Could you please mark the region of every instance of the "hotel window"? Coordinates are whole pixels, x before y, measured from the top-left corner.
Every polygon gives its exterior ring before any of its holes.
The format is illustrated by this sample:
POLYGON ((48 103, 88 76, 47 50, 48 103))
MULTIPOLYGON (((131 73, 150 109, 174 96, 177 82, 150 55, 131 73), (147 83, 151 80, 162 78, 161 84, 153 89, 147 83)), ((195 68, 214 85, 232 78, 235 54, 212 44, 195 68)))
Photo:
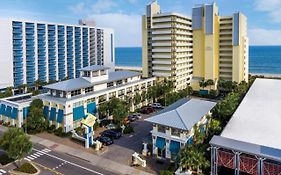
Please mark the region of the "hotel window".
POLYGON ((81 90, 79 89, 80 90, 71 91, 71 96, 73 96, 71 97, 76 96, 81 94, 81 90))
POLYGON ((94 91, 94 87, 93 86, 91 87, 85 88, 85 93, 93 92, 94 91))
POLYGON ((158 132, 165 133, 166 131, 166 127, 161 125, 158 125, 158 132))
POLYGON ((123 83, 122 80, 118 80, 116 83, 116 85, 121 85, 123 83))
POLYGON ((90 77, 90 73, 91 72, 87 71, 85 72, 84 73, 85 78, 86 77, 90 77))
POLYGON ((113 86, 113 82, 109 82, 108 84, 107 82, 107 86, 108 88, 113 86))
POLYGON ((85 105, 84 104, 84 102, 82 101, 78 101, 80 102, 76 102, 73 104, 73 108, 77 107, 85 105))
POLYGON ((89 98, 91 99, 87 99, 87 104, 94 102, 95 102, 95 98, 89 98))
POLYGON ((173 128, 171 130, 171 135, 180 137, 180 135, 181 131, 179 129, 173 128))

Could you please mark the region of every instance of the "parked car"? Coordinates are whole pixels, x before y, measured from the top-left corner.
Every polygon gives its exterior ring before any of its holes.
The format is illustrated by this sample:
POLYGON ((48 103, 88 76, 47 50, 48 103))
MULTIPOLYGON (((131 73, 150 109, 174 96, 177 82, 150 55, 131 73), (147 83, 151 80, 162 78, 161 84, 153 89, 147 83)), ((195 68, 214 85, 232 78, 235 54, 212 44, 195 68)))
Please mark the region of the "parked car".
POLYGON ((142 118, 143 117, 139 114, 132 114, 128 116, 127 119, 131 122, 133 122, 137 120, 142 118))
POLYGON ((149 114, 155 111, 154 110, 152 107, 144 107, 142 108, 141 108, 140 112, 143 114, 149 114))
POLYGON ((98 137, 94 140, 97 140, 101 142, 102 144, 107 146, 110 145, 114 143, 113 139, 110 138, 105 136, 102 136, 98 137))
POLYGON ((114 124, 110 123, 111 124, 106 125, 106 128, 110 130, 111 129, 116 129, 118 127, 114 124))
POLYGON ((150 105, 152 108, 157 109, 163 109, 163 106, 159 103, 154 103, 150 105))
POLYGON ((101 133, 103 134, 100 135, 104 136, 109 137, 113 139, 119 139, 122 135, 122 133, 116 130, 107 130, 101 133))

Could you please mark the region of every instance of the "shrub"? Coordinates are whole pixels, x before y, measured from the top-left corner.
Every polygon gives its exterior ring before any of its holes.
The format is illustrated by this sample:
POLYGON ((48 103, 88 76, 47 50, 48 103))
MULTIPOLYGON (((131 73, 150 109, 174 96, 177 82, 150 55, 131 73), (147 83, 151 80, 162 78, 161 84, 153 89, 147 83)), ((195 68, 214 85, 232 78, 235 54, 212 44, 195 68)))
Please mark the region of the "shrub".
POLYGON ((47 128, 47 132, 50 133, 51 133, 55 132, 56 128, 56 126, 55 125, 51 125, 51 126, 47 128))
POLYGON ((7 154, 2 154, 4 155, 0 155, 0 163, 1 165, 5 165, 14 161, 13 159, 9 158, 7 154))
POLYGON ((174 173, 168 170, 162 170, 164 171, 160 171, 160 175, 173 175, 174 173))
POLYGON ((20 167, 14 170, 17 171, 25 173, 32 174, 33 174, 37 173, 37 169, 31 164, 30 163, 26 163, 24 164, 20 167))
POLYGON ((99 128, 99 124, 100 123, 96 122, 93 127, 93 130, 97 130, 95 129, 99 128))
POLYGON ((128 125, 127 125, 124 130, 123 133, 125 134, 129 134, 134 132, 134 128, 132 126, 128 125))
POLYGON ((209 97, 212 98, 216 98, 219 94, 218 90, 210 90, 209 93, 209 97))
POLYGON ((64 132, 62 127, 60 127, 54 131, 54 134, 57 136, 62 137, 66 137, 70 135, 72 133, 66 133, 64 132))

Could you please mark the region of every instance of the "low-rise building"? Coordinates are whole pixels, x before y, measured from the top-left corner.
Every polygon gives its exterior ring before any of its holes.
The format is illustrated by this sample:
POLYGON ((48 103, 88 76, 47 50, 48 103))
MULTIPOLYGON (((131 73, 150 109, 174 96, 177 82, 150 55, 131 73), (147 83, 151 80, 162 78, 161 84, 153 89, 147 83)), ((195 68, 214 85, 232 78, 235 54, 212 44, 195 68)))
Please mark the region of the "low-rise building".
POLYGON ((211 175, 222 174, 226 172, 218 172, 218 170, 229 172, 226 174, 241 174, 264 175, 277 175, 281 173, 281 141, 280 137, 281 129, 280 125, 281 123, 281 116, 280 118, 281 110, 281 95, 280 91, 281 87, 281 80, 265 79, 256 79, 254 83, 224 129, 220 136, 214 136, 210 142, 212 155, 211 158, 211 175))
POLYGON ((178 101, 164 109, 151 118, 146 119, 146 121, 153 123, 152 137, 153 149, 153 154, 165 158, 171 158, 178 153, 180 149, 184 147, 187 144, 191 144, 194 133, 194 126, 196 125, 200 127, 201 131, 205 131, 205 126, 208 120, 207 120, 206 116, 209 115, 211 110, 216 104, 215 102, 206 101, 197 99, 189 99, 185 98, 178 101))
MULTIPOLYGON (((50 122, 58 127, 63 127, 65 132, 68 132, 81 125, 81 120, 85 118, 86 113, 96 114, 98 105, 115 97, 125 100, 125 96, 132 96, 137 93, 147 90, 148 87, 153 86, 155 78, 142 79, 142 74, 137 72, 129 71, 109 71, 108 67, 94 65, 96 66, 89 66, 81 69, 81 77, 60 82, 48 85, 43 87, 49 91, 48 93, 35 97, 29 99, 27 104, 31 102, 33 98, 38 98, 42 100, 44 105, 44 115, 50 122)), ((1 117, 5 119, 11 117, 6 113, 8 100, 0 100, 0 104, 3 104, 3 112, 0 113, 1 117)), ((14 116, 14 120, 20 121, 22 123, 23 119, 20 111, 20 115, 14 116)), ((146 100, 143 104, 147 104, 150 101, 146 100)), ((134 110, 134 105, 132 105, 130 110, 134 110)), ((2 112, 2 105, 1 110, 2 112)))

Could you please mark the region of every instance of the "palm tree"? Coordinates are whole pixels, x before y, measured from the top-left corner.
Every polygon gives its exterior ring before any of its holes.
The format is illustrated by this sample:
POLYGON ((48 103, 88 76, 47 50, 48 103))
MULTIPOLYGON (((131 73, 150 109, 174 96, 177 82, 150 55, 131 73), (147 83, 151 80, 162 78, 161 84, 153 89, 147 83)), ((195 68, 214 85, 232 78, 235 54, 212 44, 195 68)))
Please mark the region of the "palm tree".
POLYGON ((192 171, 196 171, 198 173, 196 174, 201 174, 201 170, 208 167, 209 166, 209 162, 205 157, 205 155, 203 151, 192 145, 188 145, 183 149, 181 150, 180 155, 180 165, 184 170, 188 169, 192 171))
POLYGON ((204 88, 208 86, 204 79, 200 81, 199 84, 200 87, 204 89, 202 90, 206 89, 204 88))

